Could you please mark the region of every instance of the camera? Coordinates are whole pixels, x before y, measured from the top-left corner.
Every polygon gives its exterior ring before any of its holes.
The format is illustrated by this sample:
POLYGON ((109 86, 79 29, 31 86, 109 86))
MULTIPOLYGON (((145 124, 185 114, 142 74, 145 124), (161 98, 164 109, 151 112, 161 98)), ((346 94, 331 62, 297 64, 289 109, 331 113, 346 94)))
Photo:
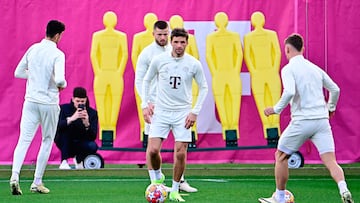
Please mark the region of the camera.
POLYGON ((83 104, 79 104, 78 107, 79 109, 84 110, 85 109, 85 105, 83 104))

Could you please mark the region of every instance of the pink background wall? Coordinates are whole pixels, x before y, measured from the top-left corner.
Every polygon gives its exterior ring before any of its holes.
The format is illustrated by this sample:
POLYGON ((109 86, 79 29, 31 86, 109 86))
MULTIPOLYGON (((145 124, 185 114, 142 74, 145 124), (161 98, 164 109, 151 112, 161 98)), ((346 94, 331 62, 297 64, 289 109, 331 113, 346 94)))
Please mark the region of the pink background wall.
MULTIPOLYGON (((252 13, 256 11, 262 11, 266 18, 265 28, 274 30, 278 33, 281 49, 286 36, 296 31, 304 36, 306 49, 305 56, 326 70, 341 88, 341 94, 336 115, 331 121, 337 148, 337 158, 342 164, 360 161, 360 152, 357 148, 360 143, 360 138, 358 130, 360 108, 358 100, 359 94, 359 47, 360 25, 357 21, 360 2, 356 0, 343 1, 339 0, 274 0, 270 1, 254 0, 240 1, 230 0, 226 1, 192 0, 179 1, 167 0, 160 1, 126 0, 89 1, 73 0, 25 0, 19 1, 3 0, 0 9, 0 67, 2 71, 0 75, 0 106, 2 110, 0 116, 1 142, 0 164, 10 164, 19 133, 19 125, 26 81, 14 78, 13 73, 18 62, 28 47, 33 43, 41 40, 44 36, 46 23, 51 19, 58 19, 66 23, 66 30, 59 45, 66 55, 66 76, 69 85, 61 94, 61 103, 68 102, 72 95, 72 89, 76 86, 83 86, 88 89, 91 106, 96 107, 93 92, 93 73, 89 57, 92 33, 103 29, 102 16, 108 10, 114 11, 118 17, 117 29, 128 34, 129 58, 124 75, 125 86, 117 128, 117 137, 114 143, 115 147, 141 148, 139 138, 139 126, 133 89, 134 73, 130 58, 131 54, 132 37, 136 33, 144 30, 143 17, 147 12, 154 12, 161 20, 168 20, 173 15, 177 14, 182 16, 185 22, 212 22, 216 13, 222 11, 227 13, 230 21, 249 21, 252 13)), ((259 150, 247 150, 200 152, 191 152, 188 157, 189 163, 272 163, 274 149, 263 149, 259 150)), ((242 97, 241 111, 239 124, 240 134, 239 146, 267 145, 263 137, 261 124, 252 95, 242 97)), ((105 163, 145 163, 145 152, 98 151, 105 159, 105 163)), ((220 133, 199 133, 198 147, 221 147, 225 146, 220 133)), ((300 150, 305 157, 305 163, 316 163, 320 161, 316 150, 312 144, 306 143, 300 150)), ((26 157, 26 163, 34 163, 39 148, 40 138, 40 129, 26 157)), ((58 149, 54 146, 50 159, 50 163, 59 163, 60 155, 58 149)), ((289 108, 281 116, 281 126, 283 130, 289 121, 289 108)), ((164 162, 172 162, 172 153, 164 153, 164 162)), ((173 141, 171 137, 165 144, 164 148, 171 148, 173 141)), ((244 64, 241 72, 248 72, 244 64)), ((197 38, 198 44, 206 38, 197 38)), ((281 67, 286 63, 283 55, 281 67)))

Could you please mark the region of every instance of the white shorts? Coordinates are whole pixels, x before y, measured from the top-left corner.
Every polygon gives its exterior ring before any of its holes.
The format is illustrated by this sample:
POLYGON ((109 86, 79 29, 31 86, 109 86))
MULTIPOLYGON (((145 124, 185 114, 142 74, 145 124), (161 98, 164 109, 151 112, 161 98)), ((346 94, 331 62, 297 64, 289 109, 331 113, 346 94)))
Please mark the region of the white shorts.
POLYGON ((284 131, 280 137, 277 149, 289 155, 299 150, 299 149, 306 140, 310 139, 317 149, 320 155, 327 152, 334 152, 335 150, 333 137, 331 127, 328 119, 315 119, 311 120, 299 120, 291 121, 288 127, 284 131))
POLYGON ((190 142, 192 141, 191 132, 191 128, 187 129, 185 127, 185 120, 187 116, 188 116, 190 112, 189 110, 177 111, 173 111, 157 110, 155 109, 154 115, 153 115, 150 128, 149 137, 150 138, 156 138, 154 137, 166 139, 167 138, 170 131, 171 129, 173 134, 175 141, 182 142, 190 142))
POLYGON ((149 135, 150 128, 150 124, 145 122, 144 134, 149 135))

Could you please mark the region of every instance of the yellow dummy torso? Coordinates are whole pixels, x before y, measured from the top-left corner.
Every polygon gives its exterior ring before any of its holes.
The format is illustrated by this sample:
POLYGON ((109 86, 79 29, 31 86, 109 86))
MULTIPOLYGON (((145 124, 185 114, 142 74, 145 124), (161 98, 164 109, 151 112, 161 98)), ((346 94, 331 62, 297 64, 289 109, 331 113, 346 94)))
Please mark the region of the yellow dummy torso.
POLYGON ((91 51, 90 55, 94 73, 94 91, 100 126, 100 140, 102 137, 103 131, 108 131, 112 132, 114 138, 116 135, 116 128, 124 86, 123 75, 126 65, 128 57, 127 40, 126 34, 119 31, 115 30, 115 26, 117 23, 117 17, 115 13, 109 11, 104 14, 103 18, 103 22, 105 26, 105 29, 94 33, 92 38, 91 51))
POLYGON ((236 131, 237 138, 239 137, 238 126, 240 114, 241 97, 242 89, 240 74, 242 63, 242 59, 243 57, 241 43, 239 34, 226 29, 228 22, 228 18, 226 14, 222 12, 220 12, 215 15, 215 23, 218 30, 213 33, 209 34, 206 39, 206 60, 212 76, 212 88, 216 105, 222 126, 224 140, 226 135, 226 131, 236 131))
POLYGON ((280 46, 276 32, 269 30, 263 28, 265 21, 264 15, 260 12, 254 12, 251 17, 251 22, 254 28, 254 30, 244 36, 244 57, 246 64, 251 76, 251 85, 252 91, 264 129, 264 136, 267 137, 268 135, 267 129, 277 129, 278 136, 280 133, 279 115, 274 114, 273 116, 266 117, 263 112, 266 107, 270 106, 274 106, 279 99, 281 94, 281 82, 279 72, 281 56, 280 46))

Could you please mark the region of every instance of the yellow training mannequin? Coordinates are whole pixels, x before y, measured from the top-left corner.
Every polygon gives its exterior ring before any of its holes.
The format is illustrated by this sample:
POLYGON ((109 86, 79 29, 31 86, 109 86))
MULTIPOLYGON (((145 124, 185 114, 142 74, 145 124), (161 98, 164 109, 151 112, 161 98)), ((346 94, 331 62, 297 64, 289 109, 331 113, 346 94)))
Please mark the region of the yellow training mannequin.
MULTIPOLYGON (((146 29, 146 30, 135 34, 133 38, 133 40, 131 58, 134 70, 135 72, 136 70, 136 66, 137 60, 139 55, 143 49, 154 41, 153 31, 153 27, 155 23, 158 19, 156 15, 153 13, 147 13, 144 17, 144 25, 146 29)), ((143 116, 141 105, 141 99, 136 90, 134 86, 134 89, 136 101, 140 126, 140 140, 143 141, 143 135, 145 127, 145 122, 143 116)))
POLYGON ((116 128, 124 87, 123 75, 126 65, 128 57, 127 41, 127 37, 125 33, 115 30, 115 27, 117 23, 117 17, 114 12, 108 11, 103 15, 103 22, 106 29, 95 32, 92 37, 91 54, 90 55, 94 73, 94 91, 100 126, 100 139, 102 139, 104 131, 112 133, 114 139, 116 135, 116 128))
POLYGON ((279 72, 280 67, 281 53, 277 33, 271 30, 264 29, 265 18, 262 12, 254 12, 251 17, 251 22, 254 28, 254 30, 244 36, 244 57, 246 64, 251 76, 251 82, 252 92, 254 96, 259 114, 263 125, 264 135, 267 139, 269 129, 275 129, 275 134, 280 135, 279 115, 275 114, 267 118, 263 112, 266 107, 275 105, 280 98, 281 94, 281 82, 279 72))
POLYGON ((243 56, 240 38, 239 34, 226 29, 228 22, 228 17, 224 12, 220 12, 215 15, 215 24, 218 30, 208 35, 206 39, 206 60, 212 76, 212 87, 216 105, 222 126, 224 140, 226 137, 226 131, 235 131, 237 138, 239 138, 238 123, 239 123, 242 87, 240 74, 243 56))
MULTIPOLYGON (((186 52, 194 57, 199 60, 199 55, 197 46, 195 38, 193 34, 189 34, 188 45, 186 48, 186 52)), ((171 29, 178 28, 184 28, 184 23, 183 18, 179 15, 173 15, 170 19, 169 24, 170 22, 170 27, 171 29)))
MULTIPOLYGON (((188 42, 188 46, 186 48, 186 52, 194 57, 199 60, 199 55, 195 37, 193 34, 189 34, 188 42)), ((183 18, 179 15, 173 15, 170 19, 169 24, 170 22, 170 27, 171 29, 178 28, 184 28, 184 23, 183 18)), ((198 95, 198 87, 195 81, 196 80, 193 80, 192 87, 193 105, 196 103, 198 95)), ((197 132, 196 121, 192 128, 192 131, 195 135, 195 140, 199 139, 198 138, 197 136, 197 132)))

